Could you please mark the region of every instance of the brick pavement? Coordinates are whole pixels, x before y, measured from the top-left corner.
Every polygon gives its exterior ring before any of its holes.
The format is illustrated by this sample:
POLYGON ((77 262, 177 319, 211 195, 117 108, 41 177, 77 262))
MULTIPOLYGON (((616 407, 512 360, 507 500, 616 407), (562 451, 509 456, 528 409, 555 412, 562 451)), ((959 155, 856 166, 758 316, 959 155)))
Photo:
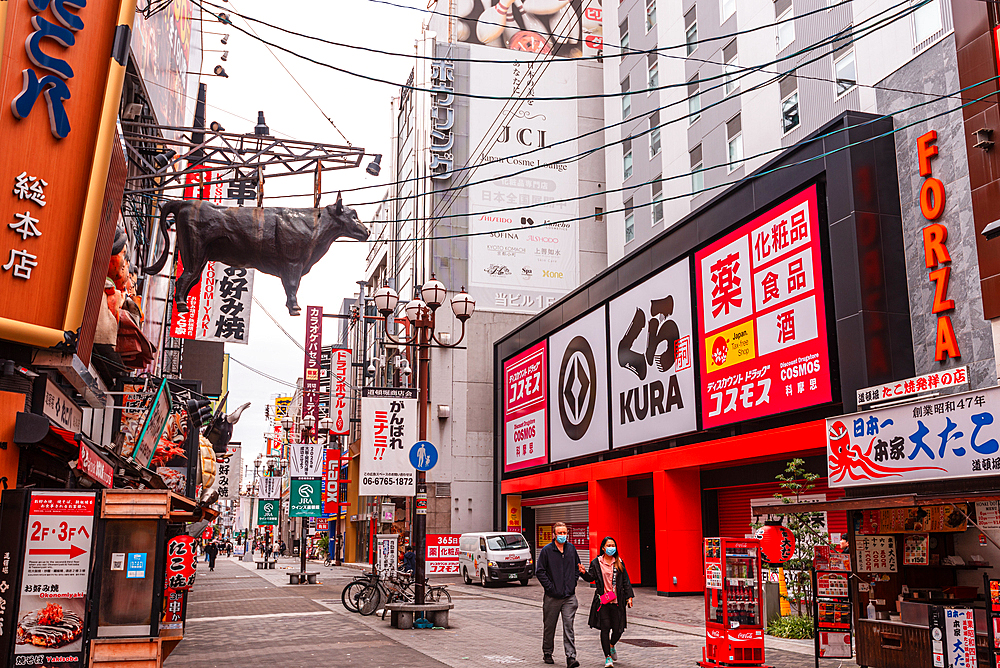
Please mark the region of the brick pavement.
MULTIPOLYGON (((288 585, 287 571, 298 571, 298 560, 280 558, 277 570, 257 571, 254 565, 220 557, 214 574, 202 568, 190 599, 186 637, 166 663, 167 668, 213 668, 225 666, 271 664, 292 668, 334 663, 338 665, 428 668, 504 665, 541 666, 541 589, 534 580, 529 586, 514 585, 484 590, 478 586, 464 585, 459 578, 438 578, 434 582, 448 584, 454 600, 450 630, 396 630, 377 616, 365 617, 347 612, 340 603, 341 589, 357 573, 356 569, 325 567, 312 561, 307 569, 321 572, 319 585, 288 585)), ((692 668, 702 654, 703 628, 700 624, 701 597, 677 598, 659 597, 649 590, 639 589, 627 632, 619 646, 619 666, 626 668, 679 667, 692 668), (628 641, 651 642, 657 647, 639 647, 628 641)), ((576 621, 578 655, 583 667, 604 665, 598 632, 586 627, 591 591, 583 585, 577 590, 581 605, 576 621)), ((768 639, 767 661, 776 668, 810 668, 813 664, 811 642, 768 639)), ((557 663, 563 662, 560 629, 556 638, 557 663)), ((840 668, 831 662, 823 662, 829 668, 840 668)))

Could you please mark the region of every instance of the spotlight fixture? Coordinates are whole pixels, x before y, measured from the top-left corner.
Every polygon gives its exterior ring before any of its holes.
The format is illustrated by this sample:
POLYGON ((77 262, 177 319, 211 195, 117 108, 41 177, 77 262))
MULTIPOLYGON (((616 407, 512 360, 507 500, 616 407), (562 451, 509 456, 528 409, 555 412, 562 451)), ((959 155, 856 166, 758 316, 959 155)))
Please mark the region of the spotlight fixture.
POLYGON ((226 62, 228 59, 228 50, 224 51, 222 56, 221 57, 221 61, 226 62))
POLYGON ((224 34, 220 41, 222 45, 227 45, 229 38, 229 34, 224 34))
POLYGON ((224 132, 225 128, 217 121, 212 121, 209 126, 210 130, 214 132, 224 132))
POLYGON ((258 136, 269 136, 269 129, 266 123, 263 111, 258 111, 258 116, 257 123, 254 128, 254 134, 258 136))
POLYGON ((162 169, 168 166, 172 160, 177 156, 176 151, 172 149, 168 149, 162 153, 156 155, 153 160, 158 169, 162 169))
POLYGON ((382 154, 376 154, 373 161, 367 166, 366 171, 369 174, 373 176, 379 176, 381 167, 380 164, 382 158, 382 154))
POLYGON ((216 65, 213 70, 213 73, 217 76, 228 78, 228 75, 225 70, 221 65, 216 65))
POLYGON ((220 22, 227 25, 231 25, 232 23, 227 13, 221 12, 215 16, 220 22))

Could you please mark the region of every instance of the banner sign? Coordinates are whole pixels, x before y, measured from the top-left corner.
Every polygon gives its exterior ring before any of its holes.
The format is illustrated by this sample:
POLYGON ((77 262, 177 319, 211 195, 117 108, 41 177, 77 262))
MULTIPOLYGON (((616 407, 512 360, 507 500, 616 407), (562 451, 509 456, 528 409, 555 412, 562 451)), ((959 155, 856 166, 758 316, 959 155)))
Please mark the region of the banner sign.
POLYGON ((991 388, 873 411, 826 419, 829 485, 840 487, 921 480, 936 480, 997 475, 1000 465, 1000 412, 1000 388, 991 388))
POLYGON ((322 501, 323 505, 323 514, 333 516, 339 512, 339 486, 340 488, 339 476, 341 465, 340 455, 341 451, 336 448, 326 448, 325 456, 326 460, 324 468, 324 477, 325 483, 323 487, 322 501))
POLYGON ((330 432, 333 435, 350 435, 350 418, 348 401, 349 397, 348 389, 352 366, 351 350, 347 348, 333 348, 331 352, 331 368, 332 372, 330 416, 333 421, 333 427, 330 432))
POLYGON ((612 440, 614 447, 628 446, 696 430, 695 371, 693 362, 690 275, 690 262, 686 257, 611 301, 609 306, 611 365, 612 440))
POLYGON ((409 449, 417 440, 417 390, 412 388, 367 388, 362 388, 361 415, 361 439, 359 495, 378 496, 413 496, 415 492, 415 472, 409 460, 409 449))
MULTIPOLYGON (((171 308, 171 335, 175 338, 248 344, 249 326, 254 276, 254 270, 231 266, 209 259, 199 280, 185 298, 188 310, 185 314, 178 311, 175 302, 171 308)), ((177 276, 183 271, 183 258, 178 258, 177 276)))
POLYGON ((289 517, 319 517, 322 513, 321 491, 323 484, 322 478, 291 478, 289 504, 289 517))
POLYGON ((107 462, 82 440, 79 443, 79 456, 77 462, 77 469, 81 471, 91 478, 109 489, 113 487, 113 481, 114 467, 107 462))
POLYGON ((322 344, 323 309, 318 306, 307 306, 306 313, 306 328, 302 402, 302 417, 311 416, 315 419, 317 426, 320 418, 319 411, 319 402, 322 344))
POLYGON ((274 413, 276 422, 280 422, 281 418, 286 417, 288 408, 293 398, 294 397, 279 397, 274 400, 275 411, 274 413))
POLYGON ((974 610, 966 608, 945 608, 946 654, 948 668, 976 668, 977 664, 976 637, 976 632, 974 624, 974 610))
POLYGON ((426 539, 426 571, 427 575, 440 574, 459 574, 459 557, 460 553, 459 542, 460 534, 427 534, 426 539))
POLYGON ((280 498, 281 483, 282 479, 280 476, 261 476, 260 481, 259 498, 264 499, 276 499, 280 498))
POLYGON ((542 342, 504 362, 505 406, 504 410, 505 432, 505 472, 547 463, 547 423, 546 418, 547 396, 547 381, 546 342, 542 342))
POLYGON ((943 370, 909 379, 857 390, 857 406, 882 401, 887 401, 919 394, 967 384, 969 379, 966 366, 943 370))
POLYGON ((92 492, 59 492, 37 491, 30 494, 25 554, 22 568, 18 614, 17 641, 13 666, 84 665, 84 631, 87 627, 87 602, 91 563, 96 494, 92 492))
POLYGON ((522 522, 522 507, 521 503, 522 499, 521 495, 508 494, 505 498, 506 500, 506 530, 509 532, 521 533, 523 529, 522 522))
POLYGON ((79 433, 81 430, 83 411, 51 378, 46 378, 44 400, 42 412, 59 426, 74 433, 79 433))
POLYGON ((257 525, 265 526, 266 525, 278 525, 279 514, 278 503, 277 499, 258 499, 257 525))
POLYGON ((234 500, 239 498, 240 474, 242 465, 241 458, 241 445, 229 445, 227 449, 228 458, 217 464, 216 486, 219 492, 219 500, 234 500))
POLYGON ((812 186, 695 254, 698 303, 703 428, 710 428, 830 402, 832 395, 830 380, 816 186, 812 186))
POLYGON ((140 466, 148 467, 154 455, 167 421, 171 408, 171 394, 166 380, 163 380, 148 411, 134 451, 132 456, 140 466))
POLYGON ((398 566, 398 542, 399 538, 397 534, 376 534, 376 569, 379 574, 385 574, 395 572, 398 566))
POLYGON ((293 443, 289 445, 289 469, 291 478, 311 478, 322 477, 322 471, 325 445, 319 444, 293 443))

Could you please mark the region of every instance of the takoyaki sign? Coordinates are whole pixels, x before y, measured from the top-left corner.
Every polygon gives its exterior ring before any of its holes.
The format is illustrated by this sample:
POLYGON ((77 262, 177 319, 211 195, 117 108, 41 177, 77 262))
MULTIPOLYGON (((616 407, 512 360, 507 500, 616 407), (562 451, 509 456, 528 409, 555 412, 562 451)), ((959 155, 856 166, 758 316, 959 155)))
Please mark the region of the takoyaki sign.
POLYGON ((830 486, 847 486, 999 475, 1000 466, 1000 388, 992 388, 927 400, 883 410, 856 413, 827 420, 828 470, 830 486))

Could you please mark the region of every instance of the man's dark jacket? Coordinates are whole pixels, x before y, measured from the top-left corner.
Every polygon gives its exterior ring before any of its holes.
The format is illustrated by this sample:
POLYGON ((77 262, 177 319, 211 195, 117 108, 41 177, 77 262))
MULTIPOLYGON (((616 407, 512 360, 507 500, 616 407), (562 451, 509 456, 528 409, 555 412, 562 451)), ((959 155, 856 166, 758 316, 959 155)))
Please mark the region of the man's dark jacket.
POLYGON ((536 577, 547 595, 556 598, 567 598, 574 595, 578 576, 590 582, 589 575, 579 573, 580 558, 575 547, 567 541, 563 546, 563 551, 558 550, 554 541, 543 547, 539 554, 536 569, 536 577))

